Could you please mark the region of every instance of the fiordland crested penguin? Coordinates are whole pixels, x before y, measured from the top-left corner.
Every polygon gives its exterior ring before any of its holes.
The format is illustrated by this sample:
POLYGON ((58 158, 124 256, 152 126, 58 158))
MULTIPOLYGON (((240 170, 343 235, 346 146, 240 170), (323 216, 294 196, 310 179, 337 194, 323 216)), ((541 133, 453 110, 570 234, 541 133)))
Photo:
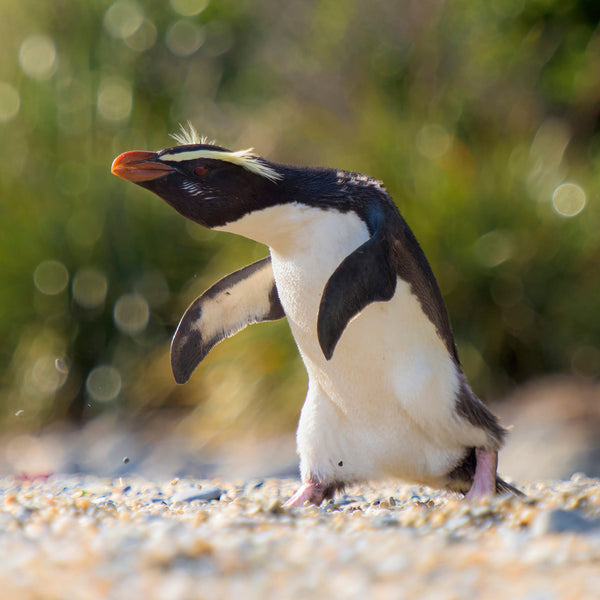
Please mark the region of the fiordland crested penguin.
POLYGON ((269 162, 248 150, 233 152, 200 139, 191 126, 175 137, 180 145, 156 152, 132 151, 121 154, 113 162, 112 173, 156 193, 182 215, 206 227, 238 234, 268 245, 271 255, 220 280, 192 303, 180 321, 171 345, 171 363, 176 382, 184 383, 215 344, 254 323, 286 317, 308 373, 308 391, 299 422, 297 440, 302 485, 286 504, 297 507, 308 501, 318 505, 346 485, 388 476, 464 493, 469 498, 506 492, 521 493, 497 476, 497 456, 507 431, 472 391, 461 368, 445 304, 430 267, 416 239, 381 182, 364 175, 335 169, 297 167, 269 162))

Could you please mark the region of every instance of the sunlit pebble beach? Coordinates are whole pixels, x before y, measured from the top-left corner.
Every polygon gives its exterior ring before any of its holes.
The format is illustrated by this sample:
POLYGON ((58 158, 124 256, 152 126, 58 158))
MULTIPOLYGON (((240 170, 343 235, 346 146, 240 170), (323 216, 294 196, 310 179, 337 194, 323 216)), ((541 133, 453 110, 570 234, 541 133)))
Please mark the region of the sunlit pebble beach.
POLYGON ((506 496, 469 503, 452 494, 395 482, 374 486, 355 486, 320 507, 285 508, 281 506, 299 482, 289 479, 238 481, 181 479, 157 483, 134 476, 103 478, 89 476, 7 477, 0 480, 0 586, 2 599, 72 599, 167 598, 171 600, 203 598, 495 598, 576 599, 597 598, 600 588, 600 481, 577 474, 569 480, 521 485, 528 495, 525 499, 506 496))

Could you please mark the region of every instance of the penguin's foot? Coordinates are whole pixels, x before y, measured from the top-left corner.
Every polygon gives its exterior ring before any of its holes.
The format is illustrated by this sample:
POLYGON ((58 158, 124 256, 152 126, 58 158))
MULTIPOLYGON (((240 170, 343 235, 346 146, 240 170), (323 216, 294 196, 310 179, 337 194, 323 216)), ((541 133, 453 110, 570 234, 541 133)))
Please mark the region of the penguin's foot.
POLYGON ((323 484, 316 482, 306 482, 285 502, 284 507, 294 507, 303 506, 307 501, 318 506, 322 503, 326 495, 327 489, 323 484))
POLYGON ((489 496, 493 496, 496 492, 496 477, 498 458, 498 452, 476 448, 476 467, 472 485, 465 497, 468 500, 489 496))

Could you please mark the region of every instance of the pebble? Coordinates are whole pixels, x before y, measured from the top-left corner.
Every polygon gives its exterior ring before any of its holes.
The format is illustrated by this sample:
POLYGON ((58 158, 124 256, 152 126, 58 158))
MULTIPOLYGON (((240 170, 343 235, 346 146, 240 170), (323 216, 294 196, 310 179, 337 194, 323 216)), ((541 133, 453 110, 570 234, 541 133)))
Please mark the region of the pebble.
POLYGON ((196 488, 186 488, 174 494, 171 498, 171 502, 175 503, 190 502, 198 500, 203 501, 220 500, 223 493, 223 491, 220 487, 210 486, 204 486, 200 489, 196 488))
POLYGON ((398 519, 391 517, 387 515, 382 515, 375 517, 372 521, 373 526, 377 528, 396 527, 399 523, 398 519))
POLYGON ((555 509, 540 513, 533 525, 533 531, 538 535, 550 533, 564 533, 569 532, 576 533, 587 534, 600 530, 600 519, 594 519, 586 518, 581 512, 574 510, 555 509))
POLYGON ((396 483, 348 487, 347 493, 320 507, 285 508, 283 504, 298 487, 297 480, 266 478, 261 486, 255 481, 193 480, 152 481, 130 474, 107 480, 89 476, 57 475, 44 479, 0 478, 0 585, 2 600, 62 600, 69 597, 88 600, 131 598, 182 600, 243 597, 249 600, 320 598, 487 598, 597 598, 600 587, 600 480, 580 476, 567 481, 533 482, 521 486, 529 495, 524 499, 506 497, 468 502, 453 494, 396 483))

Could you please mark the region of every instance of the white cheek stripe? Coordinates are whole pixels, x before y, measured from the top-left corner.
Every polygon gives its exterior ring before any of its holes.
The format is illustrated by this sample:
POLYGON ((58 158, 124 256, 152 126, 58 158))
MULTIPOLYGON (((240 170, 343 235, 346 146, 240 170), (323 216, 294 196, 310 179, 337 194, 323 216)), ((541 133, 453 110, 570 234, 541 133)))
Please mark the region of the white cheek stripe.
POLYGON ((274 181, 282 180, 283 176, 275 170, 264 164, 258 156, 253 153, 253 148, 249 149, 233 152, 203 149, 164 154, 158 157, 160 161, 178 162, 201 159, 215 159, 231 163, 244 168, 249 171, 274 181))

